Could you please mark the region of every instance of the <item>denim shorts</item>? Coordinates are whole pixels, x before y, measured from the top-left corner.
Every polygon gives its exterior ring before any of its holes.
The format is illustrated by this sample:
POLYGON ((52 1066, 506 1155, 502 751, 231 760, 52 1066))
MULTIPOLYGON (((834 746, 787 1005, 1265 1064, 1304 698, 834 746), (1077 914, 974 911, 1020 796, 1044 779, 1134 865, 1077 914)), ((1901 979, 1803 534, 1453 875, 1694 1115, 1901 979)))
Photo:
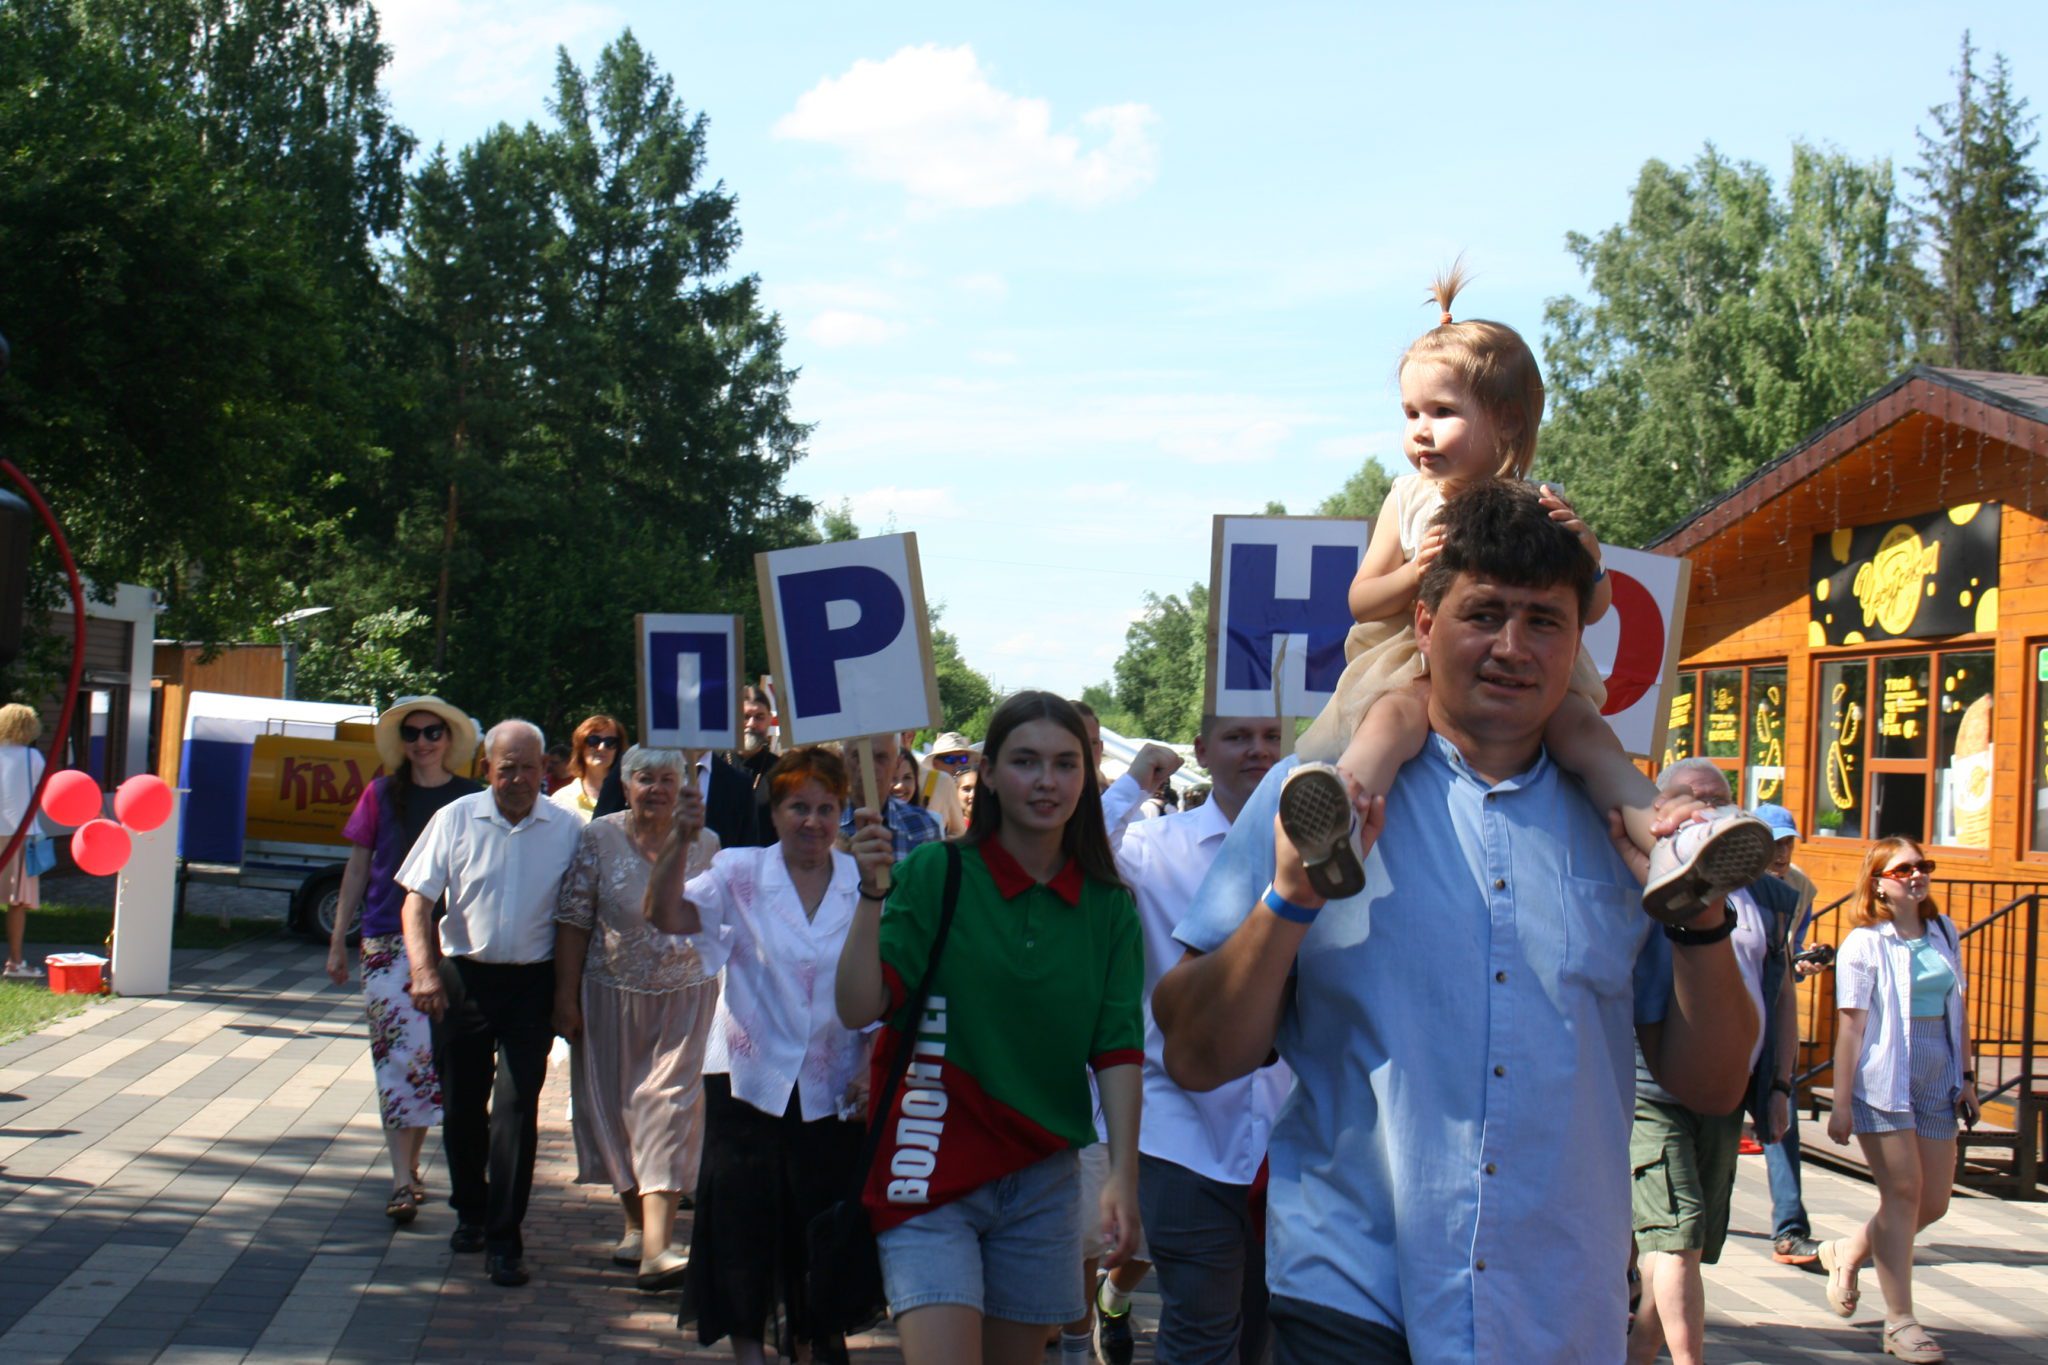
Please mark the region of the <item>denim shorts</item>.
POLYGON ((933 1304, 966 1305, 988 1317, 1029 1324, 1061 1324, 1081 1318, 1086 1311, 1078 1256, 1078 1176, 1075 1150, 1068 1148, 880 1233, 878 1243, 885 1287, 893 1316, 933 1304))

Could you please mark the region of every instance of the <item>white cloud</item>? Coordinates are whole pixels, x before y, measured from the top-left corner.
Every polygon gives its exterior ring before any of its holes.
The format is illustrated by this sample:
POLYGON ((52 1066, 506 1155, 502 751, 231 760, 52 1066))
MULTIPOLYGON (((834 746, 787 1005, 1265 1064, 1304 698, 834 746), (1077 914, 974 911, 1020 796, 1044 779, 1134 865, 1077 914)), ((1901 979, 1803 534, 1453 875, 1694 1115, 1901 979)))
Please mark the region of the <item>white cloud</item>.
POLYGON ((1009 290, 1006 279, 1000 274, 992 271, 967 274, 954 279, 953 286, 956 291, 965 296, 986 300, 998 301, 1007 297, 1009 290))
POLYGON ((619 10, 607 4, 567 0, 406 0, 379 8, 382 37, 394 54, 387 78, 394 91, 431 85, 434 97, 470 107, 512 103, 524 107, 540 91, 550 90, 554 56, 557 46, 577 47, 586 38, 617 31, 624 21, 619 10))
POLYGON ((822 346, 835 347, 872 346, 881 344, 902 333, 904 328, 902 324, 868 314, 846 310, 833 309, 821 312, 805 328, 806 337, 822 346))
POLYGON ((859 60, 841 76, 822 79, 774 126, 777 136, 840 148, 857 176, 903 186, 921 207, 987 208, 1042 198, 1091 206, 1136 192, 1154 180, 1158 155, 1151 129, 1158 117, 1147 105, 1132 103, 1104 106, 1081 115, 1077 131, 1054 131, 1050 103, 997 89, 969 46, 947 48, 931 44, 903 48, 884 61, 859 60))
POLYGON ((768 286, 775 307, 790 310, 814 307, 843 309, 873 313, 893 312, 899 308, 901 302, 895 294, 867 283, 817 280, 810 280, 768 286))
MULTIPOLYGON (((920 523, 956 516, 960 509, 952 489, 940 487, 910 487, 883 486, 844 495, 856 523, 865 534, 877 534, 891 521, 899 530, 917 530, 920 523)), ((839 500, 828 497, 823 501, 832 505, 839 500)))

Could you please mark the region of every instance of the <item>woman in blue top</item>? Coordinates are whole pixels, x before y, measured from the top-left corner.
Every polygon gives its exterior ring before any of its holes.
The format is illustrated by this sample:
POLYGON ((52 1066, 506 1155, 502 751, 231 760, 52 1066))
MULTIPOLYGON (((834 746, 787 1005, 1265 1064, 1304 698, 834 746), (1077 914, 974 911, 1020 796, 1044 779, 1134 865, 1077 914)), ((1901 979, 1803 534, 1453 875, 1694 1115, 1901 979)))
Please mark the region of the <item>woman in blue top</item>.
POLYGON ((1865 860, 1850 915, 1854 925, 1836 954, 1838 1022, 1834 1064, 1838 1101, 1829 1118, 1828 1136, 1841 1145, 1855 1132, 1879 1190, 1881 1204, 1874 1218, 1847 1237, 1821 1245, 1820 1258, 1829 1275, 1827 1297, 1834 1312, 1849 1318, 1858 1303, 1857 1269, 1873 1259, 1886 1305, 1884 1350, 1903 1361, 1943 1361, 1941 1349, 1913 1317, 1911 1275, 1914 1237, 1946 1213, 1953 1179, 1957 1120, 1975 1124, 1979 1110, 1966 1021, 1964 977, 1956 928, 1928 895, 1934 866, 1911 839, 1890 838, 1877 841, 1865 860))

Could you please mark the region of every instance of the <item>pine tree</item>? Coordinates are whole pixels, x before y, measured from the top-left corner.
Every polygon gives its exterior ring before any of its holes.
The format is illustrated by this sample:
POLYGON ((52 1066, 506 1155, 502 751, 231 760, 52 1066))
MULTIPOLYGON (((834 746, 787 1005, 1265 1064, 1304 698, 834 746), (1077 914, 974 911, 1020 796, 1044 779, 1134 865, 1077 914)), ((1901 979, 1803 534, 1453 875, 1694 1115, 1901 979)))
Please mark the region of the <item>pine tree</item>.
POLYGON ((2029 161, 2039 142, 2027 100, 2014 94, 2006 57, 1995 53, 1988 76, 1977 71, 1976 51, 1966 30, 1962 40, 1954 102, 1930 109, 1936 132, 1919 131, 1923 161, 1910 172, 1922 190, 1913 219, 1929 259, 1930 293, 1923 306, 1923 325, 1933 358, 1952 366, 1975 369, 2041 371, 2048 356, 2043 272, 2048 266, 2048 241, 2043 241, 2044 183, 2029 161))

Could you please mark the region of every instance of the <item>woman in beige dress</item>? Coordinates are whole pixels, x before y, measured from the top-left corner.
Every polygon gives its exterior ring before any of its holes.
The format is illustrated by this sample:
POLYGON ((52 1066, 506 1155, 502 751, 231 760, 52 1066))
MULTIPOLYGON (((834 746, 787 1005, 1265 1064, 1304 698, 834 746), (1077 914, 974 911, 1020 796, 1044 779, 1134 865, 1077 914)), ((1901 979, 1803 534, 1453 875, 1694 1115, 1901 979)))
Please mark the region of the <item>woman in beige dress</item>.
POLYGON ((696 1186, 703 1142, 701 1064, 720 988, 688 941, 654 931, 642 913, 650 869, 675 825, 688 830, 687 865, 692 876, 708 867, 719 845, 715 834, 703 828, 703 804, 679 751, 634 747, 621 762, 628 809, 590 822, 562 886, 557 915, 555 1029, 572 1043, 573 1132, 580 1184, 610 1183, 620 1197, 626 1227, 613 1261, 638 1266, 638 1286, 651 1292, 679 1286, 688 1258, 669 1245, 679 1198, 696 1186))

